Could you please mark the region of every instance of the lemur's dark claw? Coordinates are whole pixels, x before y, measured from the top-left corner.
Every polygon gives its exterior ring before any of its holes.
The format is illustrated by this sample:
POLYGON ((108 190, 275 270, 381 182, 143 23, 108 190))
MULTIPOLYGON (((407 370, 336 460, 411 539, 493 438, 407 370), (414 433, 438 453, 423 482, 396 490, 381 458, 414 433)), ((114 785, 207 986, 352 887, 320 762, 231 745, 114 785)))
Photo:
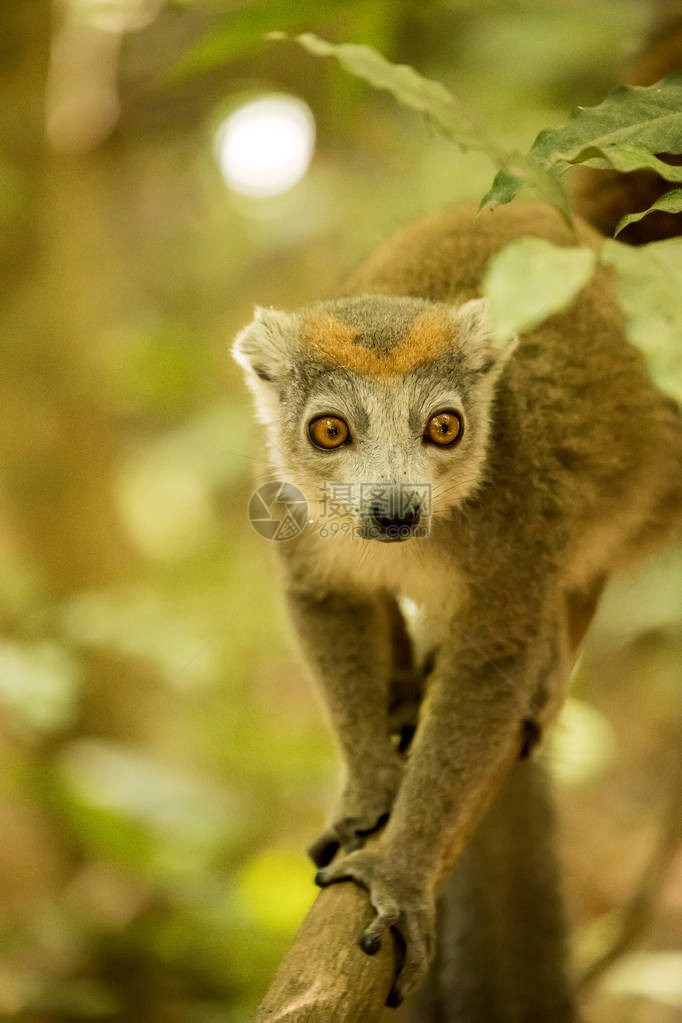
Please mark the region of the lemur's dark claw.
POLYGON ((381 949, 381 938, 377 935, 367 935, 365 932, 360 941, 360 946, 367 955, 372 956, 376 954, 381 949))
POLYGON ((308 848, 306 852, 316 866, 321 868, 326 866, 331 862, 338 851, 341 843, 334 832, 328 831, 320 835, 308 848))

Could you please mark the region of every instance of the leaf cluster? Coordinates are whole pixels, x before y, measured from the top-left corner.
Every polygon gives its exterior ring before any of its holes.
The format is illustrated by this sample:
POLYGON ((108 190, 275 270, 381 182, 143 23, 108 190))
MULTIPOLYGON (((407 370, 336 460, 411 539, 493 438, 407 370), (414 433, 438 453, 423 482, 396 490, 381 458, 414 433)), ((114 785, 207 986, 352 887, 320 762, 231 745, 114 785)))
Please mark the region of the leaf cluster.
MULTIPOLYGON (((393 95, 401 104, 428 117, 462 151, 483 151, 498 168, 493 183, 480 202, 481 211, 511 202, 522 190, 531 190, 537 198, 555 208, 567 224, 573 224, 570 200, 561 178, 570 167, 580 164, 604 170, 631 171, 649 168, 670 182, 682 182, 682 167, 668 164, 656 154, 682 154, 682 73, 673 74, 649 87, 619 86, 597 106, 575 110, 561 128, 540 132, 526 155, 499 145, 442 83, 424 77, 409 65, 392 63, 368 45, 332 44, 307 32, 294 40, 315 56, 336 58, 348 72, 393 95)), ((492 261, 483 286, 490 303, 497 342, 503 343, 530 324, 536 326, 553 313, 567 308, 592 275, 598 261, 614 267, 629 339, 644 351, 654 381, 682 404, 682 355, 678 352, 682 326, 682 239, 676 238, 635 249, 613 240, 606 240, 596 260, 592 249, 556 247, 539 239, 528 238, 512 243, 492 261)), ((674 188, 659 198, 649 209, 628 214, 617 225, 615 234, 654 211, 682 212, 682 189, 674 188)), ((270 33, 270 39, 287 38, 283 33, 270 33)))

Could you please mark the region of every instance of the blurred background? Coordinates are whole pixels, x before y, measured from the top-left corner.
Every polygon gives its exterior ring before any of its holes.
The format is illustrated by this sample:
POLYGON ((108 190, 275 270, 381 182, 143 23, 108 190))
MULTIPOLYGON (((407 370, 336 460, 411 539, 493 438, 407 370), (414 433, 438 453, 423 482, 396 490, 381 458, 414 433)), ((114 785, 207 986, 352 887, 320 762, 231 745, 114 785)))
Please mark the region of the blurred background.
MULTIPOLYGON (((335 790, 336 756, 321 706, 289 638, 268 543, 251 530, 245 512, 262 443, 228 345, 257 304, 290 307, 321 296, 392 228, 454 200, 482 196, 494 171, 484 156, 462 155, 417 117, 289 42, 263 41, 269 30, 314 31, 333 41, 365 42, 447 84, 503 143, 526 148, 540 129, 560 125, 574 105, 599 102, 643 37, 650 7, 636 0, 432 0, 415 4, 401 0, 183 0, 2 0, 1 28, 0 258, 3 289, 0 466, 0 1019, 42 1022, 90 1019, 240 1023, 250 1017, 315 892, 303 850, 320 827, 335 790)), ((573 695, 545 753, 556 775, 561 817, 560 842, 578 963, 589 963, 604 950, 645 872, 658 895, 639 942, 583 995, 586 1019, 627 1023, 668 1023, 682 1011, 682 959, 675 948, 682 908, 682 857, 671 852, 682 638, 679 626, 682 556, 672 550, 611 586, 576 674, 573 695)))

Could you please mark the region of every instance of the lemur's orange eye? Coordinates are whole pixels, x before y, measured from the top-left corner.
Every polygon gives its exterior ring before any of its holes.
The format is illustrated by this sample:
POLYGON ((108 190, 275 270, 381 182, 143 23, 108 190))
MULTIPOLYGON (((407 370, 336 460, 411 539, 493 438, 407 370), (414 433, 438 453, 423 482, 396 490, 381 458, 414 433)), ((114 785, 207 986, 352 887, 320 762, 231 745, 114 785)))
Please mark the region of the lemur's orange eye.
POLYGON ((308 430, 310 439, 317 447, 329 450, 340 447, 350 439, 350 433, 347 423, 339 417, 330 415, 316 418, 309 425, 308 430))
POLYGON ((437 413, 430 418, 426 426, 424 439, 439 446, 444 447, 453 445, 460 439, 463 429, 462 419, 458 413, 450 410, 446 410, 437 413))

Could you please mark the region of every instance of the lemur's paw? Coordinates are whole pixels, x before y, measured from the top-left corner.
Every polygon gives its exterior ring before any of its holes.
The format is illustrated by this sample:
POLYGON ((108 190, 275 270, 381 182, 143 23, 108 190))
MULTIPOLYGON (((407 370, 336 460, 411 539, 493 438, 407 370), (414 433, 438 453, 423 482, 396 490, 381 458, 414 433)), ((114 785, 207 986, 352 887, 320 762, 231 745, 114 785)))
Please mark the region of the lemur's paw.
POLYGON ((416 988, 426 973, 435 949, 435 899, 430 887, 418 879, 396 868, 394 858, 388 850, 370 849, 353 852, 339 858, 337 862, 317 872, 315 882, 322 887, 344 880, 351 880, 368 891, 376 916, 362 934, 359 943, 365 954, 372 955, 379 951, 385 932, 390 928, 396 932, 404 949, 404 959, 387 1000, 387 1005, 396 1007, 416 988))
POLYGON ((347 853, 363 848, 367 836, 383 828, 388 819, 404 768, 404 761, 396 754, 395 757, 368 769, 361 782, 349 782, 342 795, 335 820, 307 850, 316 866, 323 867, 330 863, 340 848, 347 853))
POLYGON ((385 811, 381 813, 372 812, 364 816, 348 817, 338 821, 325 831, 308 847, 307 852, 315 865, 319 867, 324 867, 331 862, 341 847, 347 853, 363 848, 366 837, 384 826, 389 816, 389 812, 385 811))

